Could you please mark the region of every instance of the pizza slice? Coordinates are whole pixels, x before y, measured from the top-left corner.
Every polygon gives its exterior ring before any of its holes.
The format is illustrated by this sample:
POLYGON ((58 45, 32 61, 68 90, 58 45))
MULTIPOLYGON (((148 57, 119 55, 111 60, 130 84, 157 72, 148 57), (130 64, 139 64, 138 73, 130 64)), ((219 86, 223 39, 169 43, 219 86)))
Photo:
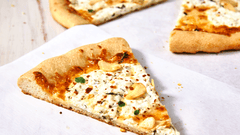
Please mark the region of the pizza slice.
POLYGON ((166 0, 49 0, 50 8, 50 10, 54 19, 59 23, 65 27, 68 28, 72 27, 76 25, 87 24, 93 24, 98 25, 106 22, 125 14, 151 6, 166 0))
POLYGON ((212 52, 217 53, 224 50, 236 50, 240 49, 240 0, 183 0, 183 1, 180 13, 179 18, 175 27, 171 34, 170 39, 170 51, 177 53, 181 53, 186 52, 186 53, 207 52, 212 52))
POLYGON ((86 115, 101 121, 121 128, 139 134, 170 135, 178 135, 180 134, 172 124, 165 106, 160 103, 160 100, 153 81, 150 83, 150 75, 146 73, 144 69, 134 56, 127 42, 121 38, 110 38, 110 39, 94 44, 79 47, 63 55, 46 60, 37 66, 21 76, 18 80, 18 85, 23 93, 31 95, 35 97, 82 114, 86 115))

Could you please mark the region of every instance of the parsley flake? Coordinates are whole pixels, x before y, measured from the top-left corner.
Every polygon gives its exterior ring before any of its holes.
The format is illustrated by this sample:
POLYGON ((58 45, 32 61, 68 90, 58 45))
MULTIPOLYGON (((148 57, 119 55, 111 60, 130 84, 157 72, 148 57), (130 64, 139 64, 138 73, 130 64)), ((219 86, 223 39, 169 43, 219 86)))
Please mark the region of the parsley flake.
POLYGON ((130 55, 126 54, 128 53, 126 52, 125 51, 120 61, 118 62, 119 64, 123 62, 124 58, 126 58, 130 55))
POLYGON ((139 113, 139 109, 134 111, 134 115, 138 115, 139 113))
POLYGON ((88 9, 88 12, 93 12, 93 9, 88 9))
POLYGON ((125 106, 125 103, 121 101, 118 102, 119 107, 121 107, 125 106))
POLYGON ((82 77, 78 77, 74 79, 76 80, 75 81, 78 83, 85 83, 85 79, 82 77))

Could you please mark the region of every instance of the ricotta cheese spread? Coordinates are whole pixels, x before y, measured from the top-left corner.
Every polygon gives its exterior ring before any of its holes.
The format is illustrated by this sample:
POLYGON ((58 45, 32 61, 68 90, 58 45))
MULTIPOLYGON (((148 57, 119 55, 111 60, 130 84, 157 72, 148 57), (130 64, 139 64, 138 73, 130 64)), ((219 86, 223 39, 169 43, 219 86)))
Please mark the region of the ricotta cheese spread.
POLYGON ((195 7, 198 8, 203 8, 203 7, 208 8, 210 8, 206 10, 206 14, 210 23, 211 23, 215 26, 221 26, 236 27, 240 27, 240 0, 230 0, 233 1, 238 4, 234 8, 235 11, 232 11, 227 8, 226 8, 221 4, 221 0, 184 0, 183 3, 184 6, 182 8, 182 12, 180 13, 180 17, 181 19, 184 15, 185 16, 184 12, 186 8, 191 9, 195 7))
MULTIPOLYGON (((120 64, 122 69, 112 72, 106 72, 102 70, 96 70, 86 74, 82 74, 81 77, 85 79, 85 83, 80 83, 74 82, 69 86, 68 90, 65 94, 66 101, 72 103, 76 107, 81 108, 89 112, 97 115, 101 117, 106 121, 115 120, 125 124, 132 127, 138 127, 140 123, 133 119, 135 118, 133 117, 142 115, 153 108, 163 106, 164 110, 165 108, 160 102, 159 97, 155 89, 154 84, 149 82, 150 75, 146 73, 142 66, 139 64, 120 64), (134 99, 126 99, 129 93, 133 88, 133 84, 143 84, 147 91, 141 96, 134 99)), ((164 129, 165 125, 159 125, 157 128, 156 126, 154 134, 165 134, 172 135, 179 134, 173 127, 165 128, 164 129)), ((165 118, 166 116, 168 121, 170 119, 165 109, 165 118)))
POLYGON ((96 22, 102 22, 110 20, 117 17, 118 16, 131 12, 144 7, 150 6, 151 4, 155 4, 163 0, 123 0, 125 1, 118 0, 114 1, 108 0, 68 0, 72 3, 69 6, 73 8, 77 11, 82 10, 88 12, 90 11, 91 15, 91 17, 94 19, 91 21, 96 22))

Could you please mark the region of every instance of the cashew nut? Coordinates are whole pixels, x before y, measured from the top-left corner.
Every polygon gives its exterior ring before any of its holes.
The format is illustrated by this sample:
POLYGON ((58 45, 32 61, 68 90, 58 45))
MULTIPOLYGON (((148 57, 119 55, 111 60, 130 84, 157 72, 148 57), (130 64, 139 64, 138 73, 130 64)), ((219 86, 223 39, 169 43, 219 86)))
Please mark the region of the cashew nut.
POLYGON ((130 87, 130 91, 129 89, 128 93, 126 97, 126 99, 130 100, 143 96, 147 91, 145 86, 141 83, 135 83, 131 86, 133 89, 132 91, 130 87))
POLYGON ((237 2, 233 0, 220 0, 220 3, 222 3, 222 2, 231 4, 233 7, 238 7, 238 2, 237 2))
POLYGON ((106 62, 102 60, 98 62, 98 67, 99 65, 100 69, 106 72, 112 72, 117 70, 121 68, 122 66, 120 64, 116 63, 112 63, 106 62))
POLYGON ((223 8, 225 8, 231 11, 235 12, 236 11, 234 7, 232 6, 234 5, 230 5, 232 4, 225 2, 220 3, 225 7, 223 8))
POLYGON ((147 129, 150 129, 154 127, 155 125, 155 118, 153 117, 149 117, 147 118, 139 124, 139 128, 140 127, 147 129))

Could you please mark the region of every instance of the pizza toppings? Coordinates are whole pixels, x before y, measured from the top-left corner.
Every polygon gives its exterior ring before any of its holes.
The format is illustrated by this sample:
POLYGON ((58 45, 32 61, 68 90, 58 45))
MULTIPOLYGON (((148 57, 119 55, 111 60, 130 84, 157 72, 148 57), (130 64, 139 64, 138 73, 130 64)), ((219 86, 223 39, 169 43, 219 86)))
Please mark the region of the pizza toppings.
POLYGON ((148 129, 152 129, 155 125, 155 121, 154 117, 149 117, 147 118, 139 124, 139 128, 140 127, 148 129))
POLYGON ((126 98, 126 99, 130 100, 138 98, 143 96, 147 91, 146 92, 146 87, 141 83, 134 83, 130 88, 130 90, 127 95, 126 98))
POLYGON ((118 63, 122 63, 124 59, 128 57, 127 51, 126 53, 125 51, 121 59, 118 63))
POLYGON ((75 81, 78 83, 85 83, 85 79, 82 77, 78 77, 74 79, 76 80, 75 81))
POLYGON ((182 11, 177 25, 176 26, 175 30, 194 31, 200 31, 219 34, 230 35, 237 32, 240 32, 240 6, 235 5, 239 5, 237 1, 231 2, 234 0, 217 0, 213 1, 209 0, 184 0, 183 3, 182 7, 182 11))
POLYGON ((119 107, 121 107, 125 106, 125 103, 121 101, 118 102, 119 107))
POLYGON ((115 18, 119 16, 136 10, 141 8, 149 6, 153 4, 155 4, 164 0, 113 0, 69 0, 70 2, 69 7, 73 9, 85 19, 90 21, 91 23, 96 24, 100 24, 115 18))
POLYGON ((139 109, 134 111, 134 115, 138 115, 140 111, 139 109))
POLYGON ((106 62, 102 60, 98 62, 98 67, 99 65, 100 69, 106 72, 112 72, 117 70, 121 68, 121 67, 122 66, 117 63, 112 63, 106 62))

